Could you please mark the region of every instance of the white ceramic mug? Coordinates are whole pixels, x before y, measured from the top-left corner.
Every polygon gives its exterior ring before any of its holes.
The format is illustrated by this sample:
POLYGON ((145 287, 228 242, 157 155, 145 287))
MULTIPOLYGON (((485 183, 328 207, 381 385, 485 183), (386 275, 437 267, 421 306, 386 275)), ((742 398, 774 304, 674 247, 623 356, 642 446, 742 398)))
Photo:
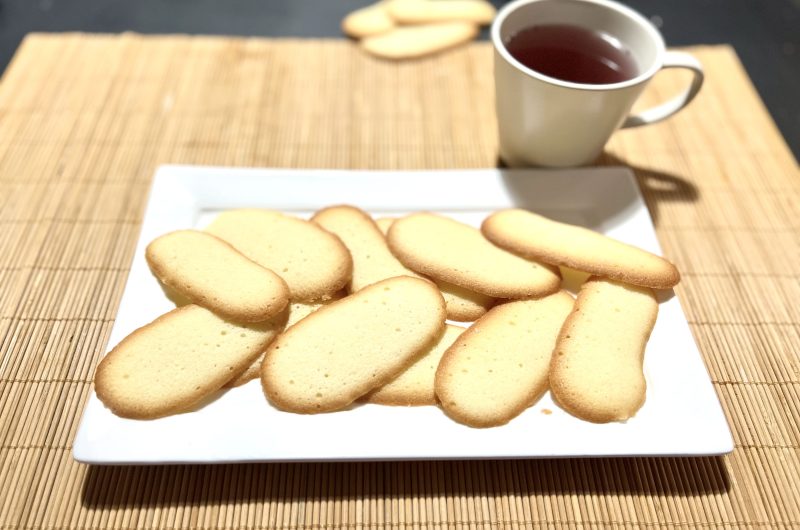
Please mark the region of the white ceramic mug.
POLYGON ((491 37, 494 45, 496 102, 501 157, 510 167, 529 166, 567 167, 588 164, 598 157, 611 134, 620 127, 633 127, 653 123, 667 118, 687 105, 699 91, 704 78, 702 67, 694 57, 686 53, 666 50, 663 38, 655 27, 641 15, 630 8, 609 0, 516 0, 505 6, 498 14, 491 29, 491 37), (606 33, 618 39, 631 53, 638 67, 636 78, 613 84, 583 84, 565 81, 544 75, 527 67, 511 55, 505 46, 510 38, 522 29, 537 25, 566 24, 606 33), (687 90, 668 102, 635 115, 629 115, 630 109, 651 78, 661 69, 675 67, 688 69, 695 74, 687 90))

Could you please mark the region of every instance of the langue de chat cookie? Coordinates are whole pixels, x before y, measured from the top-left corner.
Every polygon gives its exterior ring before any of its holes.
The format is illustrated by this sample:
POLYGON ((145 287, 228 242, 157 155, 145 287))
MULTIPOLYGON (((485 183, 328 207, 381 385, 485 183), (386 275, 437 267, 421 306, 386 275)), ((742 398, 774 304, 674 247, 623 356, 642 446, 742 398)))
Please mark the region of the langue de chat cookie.
POLYGON ((387 239, 391 250, 403 264, 415 271, 492 297, 512 299, 546 295, 559 290, 560 277, 556 269, 522 258, 495 246, 483 237, 479 230, 454 220, 430 213, 417 213, 397 220, 390 228, 387 239))
POLYGON ((360 41, 360 46, 367 52, 377 57, 388 59, 407 59, 421 57, 446 50, 469 41, 477 35, 478 27, 473 23, 457 21, 410 26, 399 26, 385 33, 367 37, 360 41))
POLYGON ((392 217, 381 217, 376 219, 375 218, 375 223, 384 235, 385 237, 392 224, 395 222, 396 218, 392 217))
POLYGON ((437 403, 434 387, 435 376, 437 368, 444 353, 465 330, 464 328, 448 324, 439 338, 420 359, 394 379, 388 383, 367 395, 362 401, 376 404, 402 406, 414 406, 433 405, 437 403))
POLYGON ((360 38, 385 33, 394 28, 396 24, 393 18, 389 15, 387 1, 382 1, 356 10, 350 13, 343 19, 341 27, 343 32, 347 35, 354 38, 360 38))
POLYGON ((301 413, 314 413, 341 410, 369 392, 387 383, 415 362, 440 334, 446 322, 444 302, 437 288, 431 282, 406 276, 401 276, 382 281, 318 310, 291 327, 268 348, 262 366, 261 378, 264 391, 269 401, 282 410, 301 413))
MULTIPOLYGON (((343 297, 345 293, 340 293, 328 300, 316 302, 293 302, 289 304, 288 311, 288 319, 286 323, 286 330, 318 309, 343 297)), ((225 387, 236 387, 258 378, 260 374, 263 357, 263 353, 254 361, 240 374, 239 374, 226 384, 225 387)))
POLYGON ((315 301, 329 299, 350 281, 352 270, 352 260, 344 244, 335 236, 311 222, 271 210, 242 209, 222 212, 205 230, 226 241, 247 257, 281 276, 289 286, 291 301, 315 301))
POLYGON ((550 377, 551 392, 555 401, 568 412, 579 418, 600 423, 625 420, 633 416, 645 402, 646 382, 642 370, 645 347, 657 319, 658 303, 652 290, 594 277, 582 285, 573 311, 566 320, 558 339, 551 364, 550 377))
POLYGON ((173 310, 127 336, 103 358, 95 373, 95 387, 98 398, 116 415, 136 419, 151 419, 186 411, 219 389, 236 373, 242 370, 254 360, 283 329, 285 324, 285 312, 261 323, 241 324, 228 321, 197 305, 188 305, 173 310))
POLYGON ((482 232, 491 241, 497 245, 521 256, 555 265, 559 265, 628 283, 656 289, 668 289, 680 282, 680 276, 675 266, 665 259, 639 248, 619 241, 585 228, 555 221, 525 210, 512 209, 496 212, 487 218, 482 225, 482 232))
POLYGON ((496 306, 474 324, 445 352, 436 374, 435 390, 444 411, 455 420, 470 426, 486 428, 505 424, 537 401, 547 389, 550 362, 558 334, 574 303, 573 299, 565 290, 542 298, 509 302, 496 306))
MULTIPOLYGON (((496 299, 490 296, 470 290, 442 280, 433 280, 439 288, 446 303, 448 319, 463 322, 475 321, 486 313, 496 303, 496 299)), ((385 236, 396 218, 384 217, 375 220, 376 224, 385 236)))
POLYGON ((391 2, 385 6, 391 18, 401 24, 428 24, 436 22, 457 21, 469 22, 480 25, 490 24, 496 15, 496 10, 492 4, 484 0, 407 0, 391 2))
POLYGON ((349 250, 353 260, 353 269, 349 292, 357 292, 369 285, 388 278, 405 275, 419 278, 419 275, 405 267, 390 251, 383 234, 369 215, 357 208, 345 205, 339 205, 326 208, 315 213, 311 220, 326 230, 338 236, 349 250))
POLYGON ((178 230, 164 235, 154 240, 146 248, 146 259, 153 273, 167 288, 192 302, 207 308, 223 317, 242 322, 257 322, 266 320, 284 310, 288 302, 289 292, 287 285, 278 275, 247 258, 221 239, 207 233, 194 230, 178 230))

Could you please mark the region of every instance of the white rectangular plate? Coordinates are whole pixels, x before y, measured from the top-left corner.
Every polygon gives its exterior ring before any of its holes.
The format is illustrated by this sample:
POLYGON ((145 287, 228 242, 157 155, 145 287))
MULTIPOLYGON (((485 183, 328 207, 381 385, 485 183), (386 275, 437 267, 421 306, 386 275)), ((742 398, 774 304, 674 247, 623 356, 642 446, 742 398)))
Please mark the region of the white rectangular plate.
MULTIPOLYGON (((646 350, 644 369, 647 382, 647 401, 634 418, 624 423, 594 424, 576 419, 554 405, 549 394, 504 427, 477 430, 453 422, 436 407, 405 408, 364 405, 343 412, 301 416, 276 410, 264 399, 258 380, 225 392, 195 411, 152 421, 137 421, 116 417, 91 394, 74 445, 74 457, 81 462, 100 464, 200 463, 274 461, 507 458, 658 455, 710 455, 730 452, 733 446, 729 428, 676 296, 663 292, 658 319, 646 350)), ((517 206, 591 228, 656 253, 661 253, 651 220, 631 172, 624 168, 597 168, 553 171, 548 170, 358 171, 249 169, 163 166, 155 176, 134 260, 111 337, 110 346, 172 307, 150 273, 144 257, 145 245, 156 237, 172 230, 205 226, 218 211, 242 207, 263 207, 306 217, 323 206, 345 203, 356 205, 376 216, 396 216, 419 209, 438 212, 476 226, 493 210, 517 206)))

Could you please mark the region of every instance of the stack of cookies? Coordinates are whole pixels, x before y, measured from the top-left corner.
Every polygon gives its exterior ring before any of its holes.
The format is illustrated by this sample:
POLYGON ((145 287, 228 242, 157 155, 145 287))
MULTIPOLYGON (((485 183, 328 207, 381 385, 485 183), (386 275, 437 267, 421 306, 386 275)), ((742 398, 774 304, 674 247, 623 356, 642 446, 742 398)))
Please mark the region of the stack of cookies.
POLYGON ((505 210, 490 215, 478 229, 432 213, 417 213, 396 219, 376 219, 350 205, 321 209, 309 221, 269 210, 235 210, 222 213, 203 231, 183 230, 161 236, 149 244, 145 255, 153 273, 178 307, 128 336, 101 361, 95 376, 97 396, 117 415, 146 420, 193 409, 218 390, 260 378, 266 399, 280 410, 306 414, 344 410, 357 402, 404 406, 437 405, 453 420, 478 428, 507 424, 550 389, 555 401, 569 413, 592 422, 622 421, 634 415, 644 402, 643 354, 658 311, 653 289, 668 289, 680 281, 676 268, 662 258, 580 227, 559 223, 524 210, 505 210), (562 286, 562 271, 578 270, 591 277, 581 285, 576 301, 562 286))
POLYGON ((360 40, 360 47, 370 54, 387 59, 408 59, 432 54, 471 41, 478 33, 479 27, 491 23, 497 11, 487 0, 382 0, 377 3, 350 13, 342 22, 342 31, 349 36, 360 40))

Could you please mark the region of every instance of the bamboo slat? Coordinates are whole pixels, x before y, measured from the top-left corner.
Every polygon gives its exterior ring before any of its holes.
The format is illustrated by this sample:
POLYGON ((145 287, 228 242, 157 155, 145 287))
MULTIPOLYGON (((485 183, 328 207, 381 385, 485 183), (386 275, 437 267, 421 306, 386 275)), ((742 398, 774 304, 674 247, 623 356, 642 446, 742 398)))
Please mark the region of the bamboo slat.
MULTIPOLYGON (((632 166, 654 219, 664 251, 684 273, 677 291, 731 425, 737 449, 728 457, 521 461, 350 463, 143 467, 86 467, 71 460, 71 446, 96 363, 105 350, 131 260, 152 173, 160 163, 280 167, 392 169, 496 167, 497 155, 490 46, 485 42, 412 63, 387 63, 364 56, 350 41, 238 39, 176 36, 37 34, 26 38, 0 83, 0 530, 82 528, 123 530, 389 528, 790 528, 800 527, 800 308, 800 172, 733 51, 727 46, 692 47, 707 69, 707 84, 692 107, 662 124, 616 133, 599 163, 632 166)), ((668 98, 686 82, 680 74, 664 73, 647 89, 642 106, 668 98)))

